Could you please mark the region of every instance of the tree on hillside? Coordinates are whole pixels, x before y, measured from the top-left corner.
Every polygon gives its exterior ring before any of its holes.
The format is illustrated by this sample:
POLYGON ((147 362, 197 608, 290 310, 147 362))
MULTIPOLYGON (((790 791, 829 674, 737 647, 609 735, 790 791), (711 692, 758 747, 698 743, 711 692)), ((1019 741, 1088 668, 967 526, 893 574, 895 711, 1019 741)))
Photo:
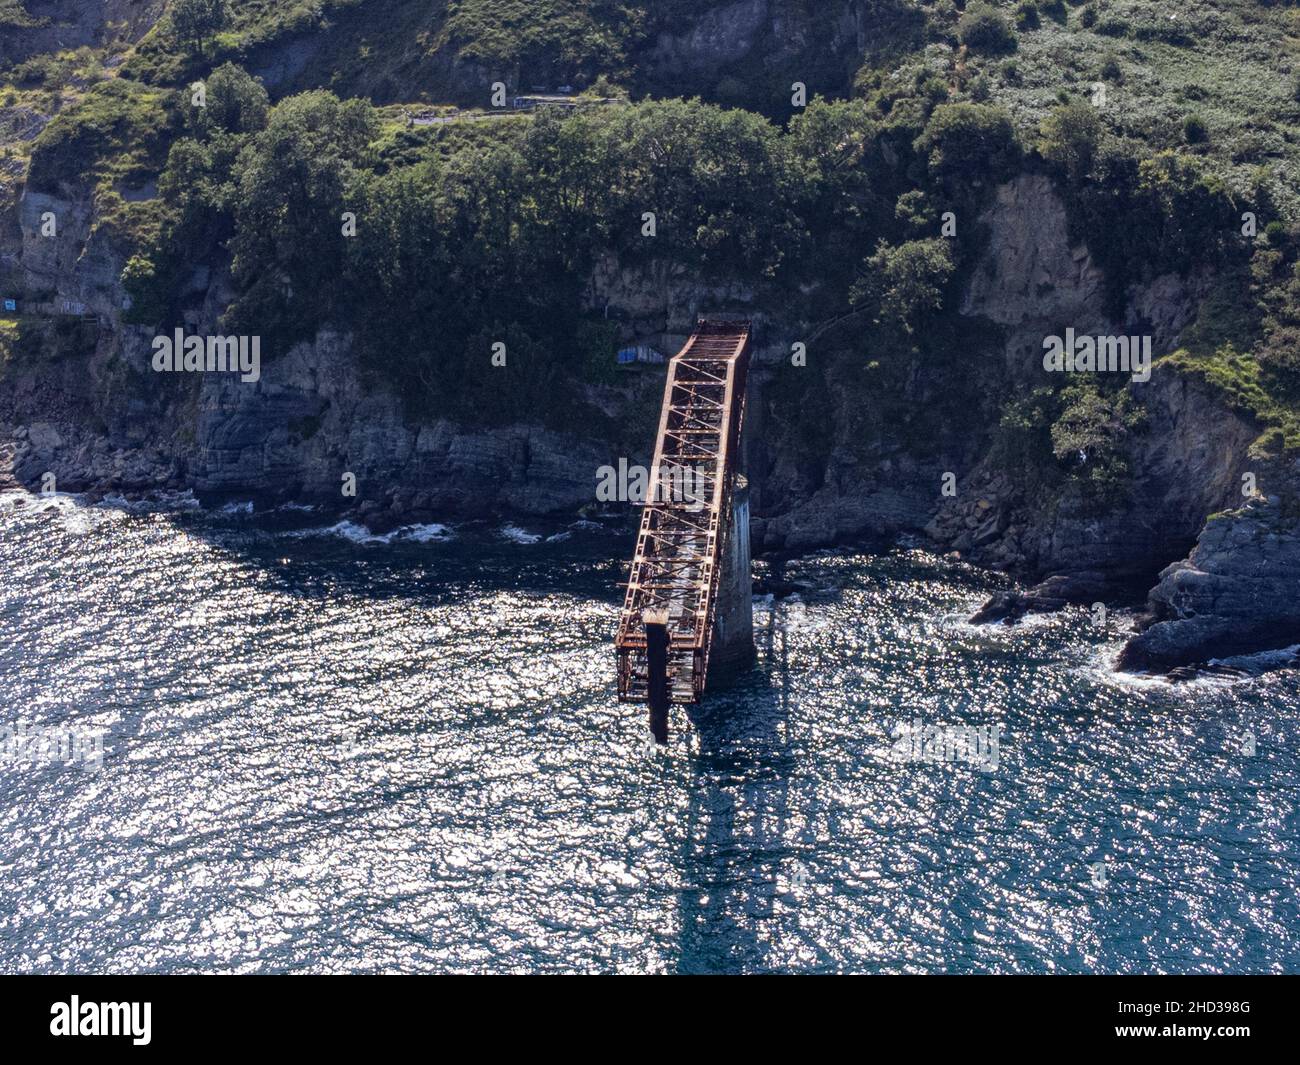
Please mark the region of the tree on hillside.
POLYGON ((220 132, 238 134, 255 132, 265 127, 269 109, 269 96, 261 83, 235 64, 225 63, 210 74, 206 82, 206 107, 194 109, 193 121, 199 133, 210 135, 220 132))
POLYGON ((914 325, 925 313, 940 310, 943 300, 943 291, 953 273, 954 265, 948 240, 931 238, 892 246, 882 240, 866 264, 866 269, 852 289, 851 302, 857 307, 874 308, 881 318, 891 321, 910 335, 914 325))
POLYGON ((1002 12, 986 3, 974 3, 967 8, 958 25, 958 36, 960 41, 973 51, 995 54, 1014 50, 1016 46, 1015 35, 1002 12))
POLYGON ((232 274, 241 292, 230 310, 231 320, 249 326, 248 333, 261 333, 265 344, 272 338, 282 351, 288 342, 308 336, 334 313, 339 283, 338 263, 344 259, 347 245, 340 224, 356 174, 356 164, 377 132, 377 121, 369 101, 358 99, 343 102, 327 91, 317 90, 287 98, 271 111, 266 128, 253 135, 238 156, 231 175, 238 187, 234 207, 236 231, 229 245, 233 257, 232 274))
POLYGON ((220 30, 225 23, 226 15, 225 0, 175 0, 171 12, 172 25, 177 36, 181 41, 190 43, 196 52, 201 50, 205 41, 220 30))
POLYGON ((1081 101, 1073 101, 1055 108, 1044 121, 1041 128, 1042 136, 1038 149, 1044 158, 1064 168, 1072 182, 1078 182, 1086 176, 1093 163, 1104 135, 1104 128, 1095 108, 1081 101))
POLYGON ((929 170, 949 187, 949 192, 976 188, 982 180, 1002 181, 1010 177, 1019 162, 1021 150, 1015 128, 1007 112, 997 106, 960 102, 937 106, 920 136, 914 141, 914 148, 928 157, 929 170))

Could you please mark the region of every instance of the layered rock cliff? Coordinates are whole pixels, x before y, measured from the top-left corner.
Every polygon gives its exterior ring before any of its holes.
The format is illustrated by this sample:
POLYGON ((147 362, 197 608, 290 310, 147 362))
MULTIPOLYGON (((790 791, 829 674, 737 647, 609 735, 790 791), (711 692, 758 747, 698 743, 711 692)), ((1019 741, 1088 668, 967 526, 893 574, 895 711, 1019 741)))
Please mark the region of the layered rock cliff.
POLYGON ((1166 567, 1150 594, 1142 631, 1127 643, 1119 662, 1120 668, 1161 672, 1231 656, 1300 645, 1300 540, 1293 513, 1288 515, 1278 499, 1256 499, 1243 508, 1213 516, 1204 526, 1190 555, 1166 567))
MULTIPOLYGON (((1248 449, 1260 431, 1208 389, 1156 361, 1149 380, 1127 386, 1145 414, 1144 425, 1128 442, 1131 485, 1102 510, 1077 487, 1068 486, 1049 500, 1031 492, 1016 470, 986 455, 969 475, 970 488, 945 501, 928 527, 931 536, 983 563, 1011 569, 1039 583, 1025 592, 1000 595, 976 616, 983 621, 1013 618, 1025 612, 1099 600, 1134 599, 1146 589, 1163 566, 1190 549, 1207 515, 1239 501, 1240 475, 1249 466, 1248 449)), ((1163 275, 1130 290, 1124 314, 1117 321, 1105 312, 1102 275, 1085 246, 1070 242, 1065 208, 1045 177, 1027 175, 999 189, 995 202, 981 220, 990 227, 989 244, 968 288, 962 312, 991 318, 1007 329, 1004 355, 1010 371, 1026 380, 1043 379, 1043 340, 1070 327, 1080 334, 1151 336, 1154 357, 1170 352, 1198 311, 1209 279, 1163 275)))

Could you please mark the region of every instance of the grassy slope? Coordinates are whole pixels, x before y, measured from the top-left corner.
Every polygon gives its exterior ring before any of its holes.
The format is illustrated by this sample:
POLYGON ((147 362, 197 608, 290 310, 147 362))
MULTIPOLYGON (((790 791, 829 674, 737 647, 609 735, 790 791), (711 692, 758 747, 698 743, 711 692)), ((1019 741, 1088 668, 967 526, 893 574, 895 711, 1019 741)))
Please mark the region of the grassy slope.
POLYGON ((1063 90, 1089 99, 1094 82, 1107 85, 1106 121, 1117 134, 1162 147, 1181 143, 1183 121, 1191 114, 1199 115, 1208 126, 1209 141, 1193 150, 1209 157, 1242 188, 1248 171, 1261 164, 1274 168, 1292 216, 1300 215, 1300 103, 1294 92, 1300 71, 1300 8, 1262 5, 1258 0, 1180 0, 1176 3, 1147 0, 1107 0, 1069 9, 1065 25, 1043 14, 1040 29, 1020 32, 1015 54, 995 62, 979 61, 989 72, 993 100, 1009 108, 1022 128, 1036 128, 1063 90), (1084 28, 1084 12, 1091 7, 1099 13, 1093 29, 1084 28), (1012 79, 1005 68, 1008 60, 1015 66, 1012 79))
MULTIPOLYGON (((1243 211, 1254 208, 1247 190, 1260 167, 1270 174, 1265 183, 1283 219, 1294 226, 1300 217, 1300 8, 1279 3, 1266 5, 1256 0, 1184 0, 1154 3, 1149 0, 1094 0, 1085 6, 1043 5, 1037 29, 1019 29, 1014 51, 992 56, 933 49, 906 62, 909 68, 928 67, 970 90, 982 78, 990 100, 1008 109, 1022 133, 1030 137, 1054 106, 1069 98, 1090 100, 1098 83, 1107 87, 1101 114, 1111 134, 1154 150, 1169 147, 1205 158, 1237 194, 1243 211), (1203 120, 1209 135, 1203 143, 1187 144, 1183 124, 1192 114, 1203 120)), ((1190 374, 1217 391, 1232 408, 1256 418, 1264 430, 1256 448, 1264 453, 1300 451, 1300 403, 1278 393, 1251 354, 1258 341, 1258 323, 1244 307, 1244 286, 1226 281, 1205 305, 1184 346, 1163 361, 1166 368, 1190 374)), ((1019 3, 995 4, 1011 18, 1019 3)), ((1257 220, 1261 232, 1270 217, 1257 220)))
MULTIPOLYGON (((877 80, 911 79, 924 70, 948 84, 950 91, 963 97, 980 96, 1009 110, 1021 134, 1032 138, 1052 108, 1067 98, 1090 100, 1097 82, 1106 85, 1106 101, 1100 112, 1112 134, 1156 149, 1174 147, 1208 158, 1236 187, 1245 188, 1250 171, 1265 165, 1275 172, 1274 189, 1292 218, 1300 218, 1300 7, 1254 0, 1105 0, 1073 5, 1042 0, 1037 27, 1017 29, 1014 49, 989 55, 959 46, 956 31, 958 13, 942 0, 926 0, 921 5, 929 19, 928 43, 903 56, 889 55, 873 64, 877 80), (1185 144, 1182 125, 1189 115, 1202 117, 1210 134, 1204 144, 1185 144)), ((993 3, 1013 25, 1019 0, 993 3)), ((859 76, 859 83, 869 83, 870 63, 859 76)))
MULTIPOLYGON (((767 62, 766 52, 790 45, 787 39, 764 39, 758 51, 682 81, 680 72, 661 78, 645 59, 661 34, 689 34, 710 11, 727 8, 732 0, 379 0, 230 0, 230 23, 199 56, 177 47, 166 18, 153 28, 126 63, 125 75, 157 84, 177 84, 227 59, 257 70, 301 46, 303 62, 284 91, 329 86, 341 95, 367 95, 379 102, 471 102, 479 99, 484 77, 527 89, 539 85, 551 90, 566 82, 580 88, 601 77, 632 89, 662 95, 699 94, 737 105, 768 107, 787 97, 794 75, 825 94, 847 89, 850 71, 815 40, 777 64, 767 62)), ((823 19, 834 17, 812 0, 783 0, 785 6, 812 20, 820 34, 832 31, 823 19)))

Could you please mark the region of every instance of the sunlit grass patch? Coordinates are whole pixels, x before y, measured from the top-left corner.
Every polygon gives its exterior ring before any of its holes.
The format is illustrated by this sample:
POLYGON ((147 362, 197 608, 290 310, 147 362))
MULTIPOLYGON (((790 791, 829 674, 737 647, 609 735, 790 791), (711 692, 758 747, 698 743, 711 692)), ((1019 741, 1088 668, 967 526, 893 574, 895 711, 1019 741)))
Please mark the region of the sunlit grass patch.
POLYGON ((1252 454, 1267 456, 1300 451, 1300 413, 1294 406, 1278 398, 1256 359, 1239 351, 1228 343, 1212 353, 1196 355, 1182 348, 1158 361, 1159 367, 1185 374, 1203 383, 1221 397, 1228 407, 1257 421, 1265 430, 1252 446, 1252 454))

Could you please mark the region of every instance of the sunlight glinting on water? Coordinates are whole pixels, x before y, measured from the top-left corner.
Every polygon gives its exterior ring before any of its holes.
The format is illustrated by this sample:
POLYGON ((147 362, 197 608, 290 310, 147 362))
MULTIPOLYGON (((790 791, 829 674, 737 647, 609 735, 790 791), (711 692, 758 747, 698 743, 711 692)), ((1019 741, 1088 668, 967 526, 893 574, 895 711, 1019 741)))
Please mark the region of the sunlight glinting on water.
POLYGON ((1081 609, 1011 627, 971 627, 962 621, 996 579, 910 547, 877 554, 826 551, 789 567, 815 594, 755 604, 756 668, 690 715, 675 712, 670 751, 647 753, 642 712, 614 700, 612 641, 628 540, 587 524, 569 529, 443 529, 376 539, 302 515, 272 523, 245 514, 126 508, 17 495, 0 496, 1 726, 105 729, 102 767, 3 761, 5 874, 0 880, 0 969, 7 971, 1002 971, 1270 971, 1297 967, 1298 840, 1295 729, 1300 673, 1175 684, 1112 674, 1123 619, 1101 636, 1081 609), (998 725, 997 766, 900 760, 894 751, 899 726, 998 725), (1258 741, 1254 757, 1239 750, 1245 729, 1258 741))

